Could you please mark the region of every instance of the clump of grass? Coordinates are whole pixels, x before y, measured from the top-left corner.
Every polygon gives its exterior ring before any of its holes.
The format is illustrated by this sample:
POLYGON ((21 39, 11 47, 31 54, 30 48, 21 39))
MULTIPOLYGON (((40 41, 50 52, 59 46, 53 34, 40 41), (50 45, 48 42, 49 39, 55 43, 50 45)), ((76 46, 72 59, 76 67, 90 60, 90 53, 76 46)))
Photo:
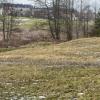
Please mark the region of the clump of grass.
POLYGON ((15 65, 10 66, 6 65, 6 66, 0 68, 0 91, 2 95, 1 99, 6 97, 10 99, 11 98, 16 95, 17 99, 23 97, 24 99, 28 97, 34 97, 39 98, 39 96, 43 96, 46 97, 46 100, 65 99, 63 100, 75 98, 81 100, 82 98, 88 100, 94 99, 98 100, 98 97, 100 100, 99 94, 100 90, 97 88, 100 88, 100 81, 99 76, 100 68, 93 68, 95 67, 87 68, 77 68, 79 67, 73 68, 65 68, 67 67, 59 68, 43 68, 32 66, 13 66, 15 65), (78 95, 81 94, 83 95, 78 95))

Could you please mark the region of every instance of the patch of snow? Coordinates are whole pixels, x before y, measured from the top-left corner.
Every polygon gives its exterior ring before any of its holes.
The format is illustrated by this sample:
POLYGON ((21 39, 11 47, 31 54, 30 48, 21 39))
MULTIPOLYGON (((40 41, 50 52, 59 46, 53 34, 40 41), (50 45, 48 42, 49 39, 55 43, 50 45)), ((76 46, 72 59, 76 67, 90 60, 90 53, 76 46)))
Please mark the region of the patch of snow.
POLYGON ((12 85, 12 83, 6 83, 6 85, 12 85))
POLYGON ((47 97, 43 96, 39 96, 39 99, 45 99, 47 97))
POLYGON ((21 89, 25 89, 25 87, 21 87, 21 89))
POLYGON ((15 96, 10 99, 12 100, 18 100, 17 96, 15 96))
POLYGON ((15 92, 10 92, 11 94, 15 94, 15 92))
POLYGON ((84 93, 79 93, 76 95, 80 96, 84 95, 84 93))
POLYGON ((18 100, 25 100, 24 97, 22 97, 18 100))
POLYGON ((33 83, 33 85, 37 85, 39 83, 33 83))

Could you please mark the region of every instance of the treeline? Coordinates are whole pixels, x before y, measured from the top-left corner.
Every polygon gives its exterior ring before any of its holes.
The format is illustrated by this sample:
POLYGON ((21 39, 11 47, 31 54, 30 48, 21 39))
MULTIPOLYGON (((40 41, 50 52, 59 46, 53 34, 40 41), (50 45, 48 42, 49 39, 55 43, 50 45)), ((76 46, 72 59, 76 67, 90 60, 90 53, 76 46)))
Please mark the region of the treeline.
MULTIPOLYGON (((93 36, 99 36, 99 27, 100 23, 97 22, 100 22, 100 14, 97 15, 96 6, 92 10, 90 5, 88 5, 88 1, 84 0, 33 0, 41 9, 44 8, 46 9, 46 13, 49 27, 49 30, 51 34, 52 39, 56 41, 60 41, 61 39, 61 37, 62 33, 66 41, 69 41, 73 39, 74 38, 86 37, 93 36), (95 22, 95 26, 92 30, 91 26, 91 22, 95 22), (98 27, 98 31, 97 29, 98 27)), ((18 23, 17 16, 15 16, 15 12, 13 8, 13 6, 5 5, 7 6, 3 5, 2 4, 3 12, 2 16, 0 16, 1 28, 2 26, 3 40, 4 46, 7 47, 9 46, 9 43, 12 37, 13 32, 14 34, 14 29, 18 23)), ((8 3, 7 0, 4 0, 0 2, 3 3, 8 3)), ((12 0, 11 1, 10 3, 14 3, 13 2, 12 0)))
POLYGON ((79 38, 81 34, 84 37, 88 37, 90 35, 89 30, 89 21, 94 20, 95 18, 95 13, 94 15, 92 8, 91 10, 91 6, 88 3, 88 1, 82 0, 50 0, 52 1, 44 0, 37 0, 35 1, 39 6, 44 7, 46 7, 48 14, 48 20, 51 34, 53 39, 58 40, 60 40, 60 37, 61 33, 65 33, 66 35, 66 40, 69 41, 73 39, 73 35, 77 36, 75 37, 78 38, 79 38), (51 13, 51 9, 48 9, 51 7, 52 9, 52 15, 51 13))
POLYGON ((0 30, 2 30, 3 38, 3 42, 2 40, 4 47, 8 47, 9 45, 9 43, 11 39, 12 33, 13 35, 14 29, 13 31, 14 28, 17 24, 16 15, 15 17, 15 12, 12 5, 9 5, 7 4, 8 2, 13 3, 13 1, 11 0, 12 1, 8 0, 10 1, 6 0, 2 0, 0 1, 1 5, 2 13, 1 11, 2 15, 0 15, 0 28, 1 26, 0 30))

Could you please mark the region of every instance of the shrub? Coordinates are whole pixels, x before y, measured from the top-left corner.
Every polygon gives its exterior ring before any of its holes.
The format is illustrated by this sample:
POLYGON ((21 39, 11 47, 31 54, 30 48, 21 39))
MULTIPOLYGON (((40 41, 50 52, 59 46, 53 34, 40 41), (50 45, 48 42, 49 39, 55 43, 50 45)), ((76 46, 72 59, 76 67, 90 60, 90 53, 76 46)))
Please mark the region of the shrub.
POLYGON ((95 36, 100 37, 100 11, 99 11, 95 20, 95 26, 93 32, 93 34, 91 35, 95 36))

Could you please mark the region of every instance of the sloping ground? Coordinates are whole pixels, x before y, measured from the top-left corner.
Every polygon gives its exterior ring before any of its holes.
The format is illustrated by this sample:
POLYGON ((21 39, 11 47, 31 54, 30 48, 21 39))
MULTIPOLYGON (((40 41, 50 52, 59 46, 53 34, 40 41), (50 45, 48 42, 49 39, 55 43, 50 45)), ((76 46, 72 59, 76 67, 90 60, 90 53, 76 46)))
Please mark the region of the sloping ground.
POLYGON ((12 63, 18 64, 22 63, 23 64, 35 64, 37 65, 43 63, 51 66, 51 63, 53 68, 57 63, 57 66, 64 65, 66 66, 70 64, 71 65, 76 64, 80 66, 80 64, 87 66, 92 65, 92 64, 95 65, 100 66, 100 39, 98 38, 93 38, 91 39, 84 39, 76 40, 66 43, 57 44, 45 43, 36 43, 25 46, 22 47, 16 50, 5 52, 0 53, 0 63, 5 63, 14 64, 12 63))
POLYGON ((0 100, 52 100, 100 100, 100 48, 100 38, 90 38, 86 39, 82 39, 76 40, 70 42, 57 44, 47 43, 38 43, 30 44, 26 46, 22 46, 21 48, 13 49, 8 51, 2 52, 0 54, 0 100))

